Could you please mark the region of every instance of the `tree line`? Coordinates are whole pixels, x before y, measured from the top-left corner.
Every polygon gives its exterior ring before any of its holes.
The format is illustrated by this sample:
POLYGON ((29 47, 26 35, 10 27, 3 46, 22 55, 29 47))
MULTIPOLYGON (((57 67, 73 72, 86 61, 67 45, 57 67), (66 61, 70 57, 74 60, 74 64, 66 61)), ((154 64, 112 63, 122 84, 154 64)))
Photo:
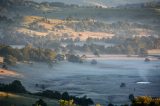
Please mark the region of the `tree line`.
MULTIPOLYGON (((65 92, 61 93, 58 91, 45 90, 45 91, 34 93, 32 93, 26 90, 24 86, 23 86, 19 80, 14 80, 12 83, 8 84, 6 84, 0 83, 0 91, 10 92, 15 93, 20 93, 33 95, 41 97, 44 97, 52 99, 61 100, 67 100, 65 101, 73 100, 75 104, 79 105, 80 106, 86 106, 93 105, 94 103, 92 99, 87 97, 88 96, 79 97, 73 96, 68 94, 68 92, 65 92)), ((42 100, 39 101, 42 102, 42 100)))
POLYGON ((0 56, 2 56, 6 59, 3 60, 8 64, 13 65, 15 65, 17 61, 29 61, 44 62, 51 62, 55 59, 56 55, 56 52, 51 50, 51 49, 35 48, 30 45, 28 45, 21 49, 13 48, 10 46, 4 45, 0 45, 0 56))
POLYGON ((87 40, 88 43, 86 43, 82 46, 77 45, 73 44, 75 43, 67 45, 67 48, 70 50, 77 50, 85 52, 92 52, 94 54, 118 54, 135 55, 143 56, 147 55, 147 50, 152 49, 160 49, 160 38, 158 38, 150 36, 151 37, 136 37, 130 38, 118 37, 114 37, 110 39, 90 39, 92 38, 88 39, 87 40), (110 43, 115 44, 107 47, 104 46, 106 45, 100 45, 93 43, 95 42, 99 42, 110 43))

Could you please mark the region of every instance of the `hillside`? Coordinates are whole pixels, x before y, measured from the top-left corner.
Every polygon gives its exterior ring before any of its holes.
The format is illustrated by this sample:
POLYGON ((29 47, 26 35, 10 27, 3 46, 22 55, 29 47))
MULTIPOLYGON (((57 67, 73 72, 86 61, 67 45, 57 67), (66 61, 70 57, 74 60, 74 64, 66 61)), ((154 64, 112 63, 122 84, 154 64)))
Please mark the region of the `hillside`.
MULTIPOLYGON (((23 105, 28 106, 32 106, 32 104, 34 104, 38 99, 36 98, 39 98, 34 96, 28 95, 23 95, 5 92, 0 92, 0 100, 1 106, 10 106, 16 104, 16 106, 22 106, 23 105)), ((59 106, 58 102, 56 100, 44 99, 45 102, 47 102, 48 106, 59 106)))
POLYGON ((159 36, 159 32, 160 14, 159 10, 155 8, 149 9, 148 8, 142 9, 131 8, 126 9, 122 8, 111 8, 103 9, 105 8, 87 7, 81 7, 70 5, 66 5, 62 3, 51 3, 47 2, 39 3, 31 1, 25 1, 17 0, 15 3, 14 0, 2 0, 0 5, 1 9, 0 16, 1 16, 0 25, 0 42, 8 44, 23 44, 32 43, 36 41, 39 42, 43 37, 43 41, 46 42, 49 40, 63 39, 78 39, 84 41, 88 38, 94 38, 99 39, 106 38, 104 39, 110 38, 114 36, 123 36, 127 37, 138 36, 149 36, 153 35, 155 36, 159 36))
POLYGON ((80 21, 71 20, 71 21, 62 20, 56 19, 47 19, 43 17, 35 16, 26 16, 21 20, 21 24, 12 27, 12 32, 9 33, 16 34, 16 35, 18 34, 27 35, 32 37, 33 36, 41 37, 42 36, 52 36, 52 37, 56 36, 61 37, 65 37, 75 39, 78 37, 80 37, 81 40, 85 40, 89 37, 98 38, 104 38, 111 37, 115 34, 105 32, 97 31, 93 32, 95 31, 75 31, 75 29, 70 27, 69 26, 69 25, 73 25, 77 23, 80 23, 80 21))

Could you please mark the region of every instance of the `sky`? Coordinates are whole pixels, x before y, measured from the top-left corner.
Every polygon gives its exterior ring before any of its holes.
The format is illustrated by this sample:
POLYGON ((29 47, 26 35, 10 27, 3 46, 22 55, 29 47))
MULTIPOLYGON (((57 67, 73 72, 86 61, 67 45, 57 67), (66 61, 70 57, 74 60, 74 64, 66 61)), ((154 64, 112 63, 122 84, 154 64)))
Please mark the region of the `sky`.
POLYGON ((71 4, 86 5, 94 5, 109 6, 115 6, 129 4, 141 3, 155 1, 160 1, 160 0, 33 0, 35 1, 39 1, 40 2, 44 1, 55 2, 63 2, 67 4, 71 4))

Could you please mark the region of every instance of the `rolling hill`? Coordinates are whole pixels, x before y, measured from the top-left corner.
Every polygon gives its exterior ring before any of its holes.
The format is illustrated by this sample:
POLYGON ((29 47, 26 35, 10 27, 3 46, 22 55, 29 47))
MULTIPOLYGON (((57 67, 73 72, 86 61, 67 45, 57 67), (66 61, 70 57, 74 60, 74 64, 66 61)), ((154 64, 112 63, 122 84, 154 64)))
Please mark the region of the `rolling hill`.
POLYGON ((141 8, 143 9, 137 8, 105 8, 73 6, 74 5, 66 5, 63 3, 52 3, 46 2, 40 3, 32 1, 20 0, 2 0, 0 5, 1 9, 0 16, 1 16, 0 25, 0 40, 2 43, 13 44, 25 44, 29 42, 31 43, 38 39, 37 41, 43 37, 45 39, 52 40, 64 38, 67 39, 76 39, 85 40, 90 37, 92 38, 96 38, 100 39, 105 38, 110 38, 114 36, 126 36, 130 37, 135 36, 147 36, 154 35, 158 36, 159 34, 160 13, 159 9, 155 8, 141 8))

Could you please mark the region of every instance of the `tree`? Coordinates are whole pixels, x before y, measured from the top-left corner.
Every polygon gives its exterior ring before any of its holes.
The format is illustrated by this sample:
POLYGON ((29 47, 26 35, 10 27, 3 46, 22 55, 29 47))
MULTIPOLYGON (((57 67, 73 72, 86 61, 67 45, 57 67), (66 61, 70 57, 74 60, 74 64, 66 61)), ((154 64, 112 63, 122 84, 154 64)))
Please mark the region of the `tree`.
POLYGON ((62 99, 65 100, 69 100, 69 96, 68 92, 64 92, 62 95, 62 99))
POLYGON ((140 96, 133 99, 135 100, 132 100, 132 104, 130 105, 135 106, 160 106, 160 98, 155 98, 157 97, 152 98, 154 97, 144 96, 140 96))
POLYGON ((110 103, 110 104, 107 105, 109 106, 114 106, 114 105, 110 103))
POLYGON ((14 51, 13 50, 10 46, 2 45, 1 46, 0 51, 0 55, 1 55, 5 57, 9 55, 13 55, 14 51))
POLYGON ((125 83, 121 83, 120 87, 122 88, 127 86, 126 85, 125 83))
POLYGON ((78 56, 73 55, 69 55, 68 58, 69 63, 70 62, 77 63, 83 63, 83 60, 78 56))
POLYGON ((100 55, 99 56, 99 51, 97 50, 95 50, 93 54, 94 54, 94 55, 99 57, 100 55))
POLYGON ((134 99, 134 95, 132 94, 130 94, 128 98, 129 98, 130 101, 133 101, 134 99))
POLYGON ((76 103, 75 105, 74 100, 66 100, 60 99, 59 102, 60 106, 76 106, 76 103))
POLYGON ((3 69, 8 69, 7 65, 4 63, 2 66, 3 69))
POLYGON ((100 104, 96 104, 96 106, 102 106, 100 104))
POLYGON ((91 62, 92 66, 93 65, 97 64, 97 62, 94 58, 91 62))
POLYGON ((23 85, 22 85, 20 81, 16 80, 15 80, 10 84, 9 85, 10 92, 11 91, 18 93, 26 93, 27 92, 23 85))
POLYGON ((147 55, 147 50, 143 48, 141 48, 139 52, 139 56, 144 57, 147 55))
POLYGON ((38 99, 40 100, 36 101, 36 103, 31 106, 47 106, 47 105, 42 99, 38 99))
POLYGON ((25 46, 22 50, 22 52, 24 60, 27 60, 28 61, 30 57, 29 54, 29 50, 31 49, 30 46, 25 46))
POLYGON ((49 49, 47 49, 43 52, 45 52, 45 58, 46 56, 47 60, 52 60, 50 61, 54 60, 56 56, 56 52, 53 51, 49 49))
POLYGON ((12 65, 16 65, 17 60, 18 59, 12 56, 13 55, 10 55, 6 56, 4 60, 7 64, 12 65))
POLYGON ((132 46, 128 45, 127 48, 127 55, 130 56, 134 54, 134 48, 133 50, 132 46))
POLYGON ((8 84, 1 84, 0 82, 0 91, 4 91, 16 93, 28 93, 28 92, 21 83, 20 81, 16 80, 15 79, 12 83, 8 84))
POLYGON ((160 49, 160 38, 157 38, 154 42, 154 48, 156 49, 160 49))

